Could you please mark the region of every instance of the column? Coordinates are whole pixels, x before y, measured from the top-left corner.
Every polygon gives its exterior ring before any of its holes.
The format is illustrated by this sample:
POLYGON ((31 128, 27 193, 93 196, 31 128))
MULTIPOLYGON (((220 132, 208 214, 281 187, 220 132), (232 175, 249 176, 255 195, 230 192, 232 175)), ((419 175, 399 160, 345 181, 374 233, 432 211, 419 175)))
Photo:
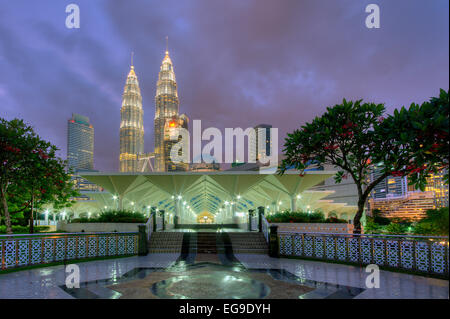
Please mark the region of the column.
POLYGON ((118 206, 119 204, 119 210, 123 210, 123 196, 121 195, 119 195, 118 206))
POLYGON ((295 212, 297 208, 296 205, 296 199, 297 199, 295 195, 291 195, 291 211, 294 212, 295 212))
POLYGON ((262 221, 264 214, 264 207, 260 206, 258 208, 258 231, 261 232, 262 232, 262 221))

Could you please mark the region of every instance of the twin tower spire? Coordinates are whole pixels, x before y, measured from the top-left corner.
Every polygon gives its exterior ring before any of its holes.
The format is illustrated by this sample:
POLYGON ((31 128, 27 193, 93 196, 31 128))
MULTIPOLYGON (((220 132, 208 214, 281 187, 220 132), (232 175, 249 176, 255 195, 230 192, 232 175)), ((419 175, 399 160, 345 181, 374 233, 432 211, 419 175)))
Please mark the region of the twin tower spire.
MULTIPOLYGON (((122 98, 120 133, 120 172, 136 172, 145 171, 145 165, 144 161, 154 156, 155 160, 155 170, 159 171, 180 170, 180 167, 172 167, 169 160, 170 149, 167 151, 169 145, 165 139, 165 131, 168 122, 180 123, 180 125, 187 128, 187 124, 188 118, 184 115, 179 117, 179 103, 177 89, 177 85, 173 65, 169 55, 168 44, 168 37, 166 37, 166 48, 165 55, 161 64, 157 84, 155 100, 155 107, 154 130, 155 148, 154 153, 144 153, 144 131, 142 99, 138 79, 134 67, 134 52, 131 53, 131 63, 130 70, 127 77, 122 98)), ((169 127, 175 127, 172 123, 169 127)), ((187 169, 184 166, 182 170, 187 169)))

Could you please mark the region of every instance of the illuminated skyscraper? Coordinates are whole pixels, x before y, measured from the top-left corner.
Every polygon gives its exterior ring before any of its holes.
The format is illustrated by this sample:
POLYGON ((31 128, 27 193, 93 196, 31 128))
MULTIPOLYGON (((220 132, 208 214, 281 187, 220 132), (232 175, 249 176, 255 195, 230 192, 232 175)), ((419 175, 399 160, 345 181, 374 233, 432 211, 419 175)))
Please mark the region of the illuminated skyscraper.
POLYGON ((144 133, 143 116, 142 99, 140 91, 138 79, 135 72, 133 62, 132 63, 126 82, 123 95, 121 111, 120 138, 120 172, 135 172, 139 171, 138 156, 144 153, 144 133))
POLYGON ((155 171, 167 171, 170 158, 170 149, 168 146, 174 143, 165 143, 165 133, 171 127, 166 127, 172 123, 176 123, 176 127, 183 127, 187 128, 187 120, 180 125, 182 119, 179 115, 179 102, 177 90, 177 84, 174 71, 173 64, 170 58, 168 49, 166 49, 165 56, 161 65, 157 85, 155 100, 154 136, 155 142, 155 171))
POLYGON ((77 114, 72 114, 72 118, 68 122, 68 138, 67 153, 68 167, 76 171, 79 170, 93 170, 94 137, 94 128, 90 123, 88 117, 77 114))
MULTIPOLYGON (((175 163, 171 160, 170 155, 173 146, 181 140, 181 137, 178 133, 178 129, 181 128, 188 129, 188 125, 189 119, 185 114, 178 116, 173 116, 172 119, 167 119, 165 123, 164 132, 164 138, 163 142, 164 148, 164 171, 184 171, 188 170, 189 164, 181 162, 179 163, 175 163)), ((182 154, 182 150, 179 150, 178 155, 181 156, 182 154)))
POLYGON ((271 131, 272 125, 265 124, 261 124, 254 127, 255 132, 255 136, 250 138, 249 143, 251 158, 255 158, 257 161, 264 156, 271 156, 271 150, 272 142, 271 131))

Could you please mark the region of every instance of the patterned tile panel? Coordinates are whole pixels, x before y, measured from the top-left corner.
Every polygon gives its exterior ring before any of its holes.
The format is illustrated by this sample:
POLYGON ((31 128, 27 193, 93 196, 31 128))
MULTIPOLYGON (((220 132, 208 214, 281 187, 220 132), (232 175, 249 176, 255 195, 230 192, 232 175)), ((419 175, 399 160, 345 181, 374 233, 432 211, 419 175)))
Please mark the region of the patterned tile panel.
POLYGON ((0 239, 0 269, 4 269, 23 266, 82 258, 89 258, 105 256, 126 255, 138 254, 138 233, 117 233, 115 234, 83 235, 72 235, 41 237, 23 237, 0 239))

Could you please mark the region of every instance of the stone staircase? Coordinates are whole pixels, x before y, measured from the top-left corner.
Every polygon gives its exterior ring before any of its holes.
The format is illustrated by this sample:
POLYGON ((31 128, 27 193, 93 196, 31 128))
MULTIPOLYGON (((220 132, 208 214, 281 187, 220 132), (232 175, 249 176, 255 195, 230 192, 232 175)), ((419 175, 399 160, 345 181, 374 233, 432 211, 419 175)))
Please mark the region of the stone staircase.
MULTIPOLYGON (((189 250, 198 254, 222 254, 228 251, 237 254, 268 254, 268 246, 262 233, 256 232, 229 232, 225 233, 209 232, 199 232, 193 233, 187 246, 189 250)), ((182 253, 183 240, 184 232, 154 232, 149 242, 149 253, 182 253)))
POLYGON ((152 235, 148 245, 149 253, 181 253, 183 238, 183 232, 154 232, 152 235))
POLYGON ((230 239, 234 255, 235 254, 268 254, 268 245, 262 233, 258 232, 229 232, 228 235, 230 239))
POLYGON ((217 238, 217 233, 213 232, 198 232, 197 235, 197 253, 200 254, 217 254, 217 244, 216 246, 217 238))

